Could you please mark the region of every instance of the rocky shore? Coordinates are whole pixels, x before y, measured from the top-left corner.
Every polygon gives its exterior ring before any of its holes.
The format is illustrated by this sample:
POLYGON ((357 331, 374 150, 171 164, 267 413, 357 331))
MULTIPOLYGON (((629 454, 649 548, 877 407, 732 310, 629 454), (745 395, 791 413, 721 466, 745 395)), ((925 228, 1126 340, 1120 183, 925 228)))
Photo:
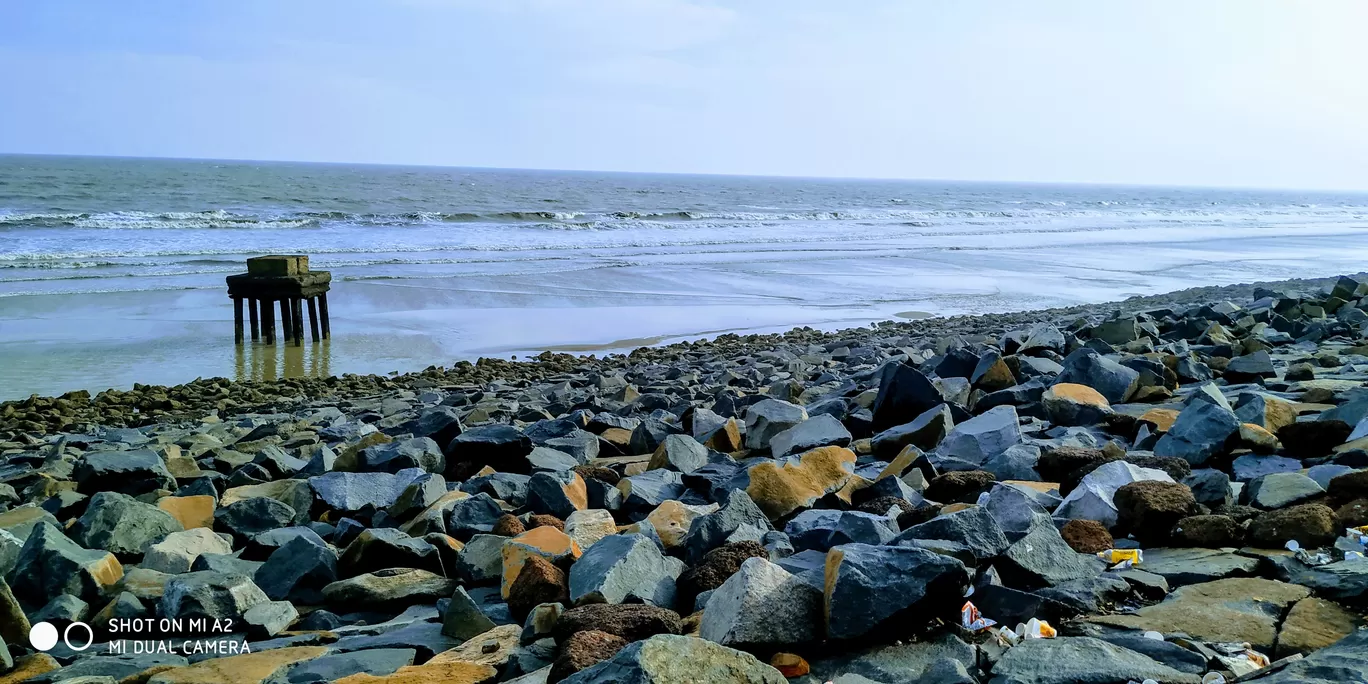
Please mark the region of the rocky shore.
POLYGON ((1000 684, 1277 682, 1368 682, 1368 277, 1196 289, 1073 309, 881 324, 867 329, 722 337, 595 359, 549 354, 527 362, 488 360, 409 374, 241 384, 223 380, 0 403, 0 682, 187 682, 735 682, 1000 684))

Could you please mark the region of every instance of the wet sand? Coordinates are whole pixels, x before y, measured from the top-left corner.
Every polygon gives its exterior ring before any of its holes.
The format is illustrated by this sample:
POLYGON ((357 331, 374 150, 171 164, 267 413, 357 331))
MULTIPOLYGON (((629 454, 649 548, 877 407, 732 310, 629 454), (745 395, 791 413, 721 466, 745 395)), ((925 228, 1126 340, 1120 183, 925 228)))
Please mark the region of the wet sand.
MULTIPOLYGON (((582 255, 562 265, 377 280, 377 268, 332 267, 336 281, 331 298, 334 340, 316 347, 233 346, 231 306, 218 274, 189 282, 189 290, 0 296, 0 400, 80 389, 129 388, 135 383, 175 384, 203 377, 258 379, 350 373, 404 372, 486 356, 522 356, 548 350, 598 354, 731 332, 772 332, 802 326, 831 330, 897 318, 1028 310, 1116 300, 1197 286, 1321 276, 1361 270, 1368 248, 1368 231, 1333 234, 1133 243, 1118 246, 1053 244, 925 250, 866 243, 850 249, 772 249, 739 253, 727 247, 681 253, 582 255)), ((318 258, 316 268, 328 268, 327 258, 318 258)))

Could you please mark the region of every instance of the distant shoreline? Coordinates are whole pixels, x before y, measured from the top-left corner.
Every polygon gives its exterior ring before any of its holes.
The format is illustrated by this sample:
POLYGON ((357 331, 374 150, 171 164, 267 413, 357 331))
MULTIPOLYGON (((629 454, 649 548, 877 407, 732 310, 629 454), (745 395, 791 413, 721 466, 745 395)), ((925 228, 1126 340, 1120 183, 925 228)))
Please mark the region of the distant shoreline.
POLYGON ((516 361, 493 357, 396 375, 369 374, 236 382, 222 378, 210 378, 173 386, 137 385, 132 390, 78 391, 55 397, 38 397, 0 402, 0 438, 36 433, 34 417, 64 416, 45 425, 45 433, 70 432, 84 425, 138 426, 162 422, 199 419, 209 415, 226 416, 288 408, 308 403, 346 401, 405 391, 417 393, 436 388, 476 389, 490 382, 514 383, 552 378, 569 373, 612 373, 639 361, 686 366, 705 361, 724 361, 768 352, 783 343, 850 344, 874 336, 902 335, 924 337, 998 334, 1044 321, 1064 325, 1082 316, 1104 316, 1116 311, 1132 312, 1226 300, 1238 303, 1251 301, 1255 288, 1301 292, 1332 286, 1338 276, 1198 287, 1104 303, 1007 313, 924 318, 907 321, 886 321, 863 327, 829 331, 800 327, 780 333, 738 335, 730 332, 711 338, 659 346, 643 346, 625 354, 593 355, 546 352, 534 358, 516 361))

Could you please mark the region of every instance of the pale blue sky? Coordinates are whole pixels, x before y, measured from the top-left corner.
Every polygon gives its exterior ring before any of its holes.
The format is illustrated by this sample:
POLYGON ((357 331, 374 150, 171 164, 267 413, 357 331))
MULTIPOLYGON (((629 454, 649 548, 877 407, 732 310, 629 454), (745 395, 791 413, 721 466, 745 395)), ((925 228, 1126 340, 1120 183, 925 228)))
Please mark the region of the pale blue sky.
POLYGON ((1368 189, 1368 39, 1368 2, 1197 2, 800 0, 18 0, 0 4, 0 152, 135 155, 717 173, 1142 183, 1368 189))

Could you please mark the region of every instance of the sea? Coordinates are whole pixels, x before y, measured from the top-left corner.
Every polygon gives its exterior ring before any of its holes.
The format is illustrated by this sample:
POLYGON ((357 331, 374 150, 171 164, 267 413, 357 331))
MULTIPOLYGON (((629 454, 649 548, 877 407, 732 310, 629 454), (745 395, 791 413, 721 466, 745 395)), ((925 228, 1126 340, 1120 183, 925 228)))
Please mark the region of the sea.
POLYGON ((406 372, 486 356, 522 358, 545 350, 598 355, 728 332, 774 331, 802 325, 834 330, 883 320, 1018 310, 1112 300, 1196 286, 1363 271, 1368 260, 1368 194, 1295 191, 650 174, 268 162, 0 155, 0 399, 217 377, 256 379, 305 375, 406 372), (235 346, 224 276, 244 271, 244 259, 260 254, 307 254, 314 269, 332 272, 332 341, 317 346, 235 346))

